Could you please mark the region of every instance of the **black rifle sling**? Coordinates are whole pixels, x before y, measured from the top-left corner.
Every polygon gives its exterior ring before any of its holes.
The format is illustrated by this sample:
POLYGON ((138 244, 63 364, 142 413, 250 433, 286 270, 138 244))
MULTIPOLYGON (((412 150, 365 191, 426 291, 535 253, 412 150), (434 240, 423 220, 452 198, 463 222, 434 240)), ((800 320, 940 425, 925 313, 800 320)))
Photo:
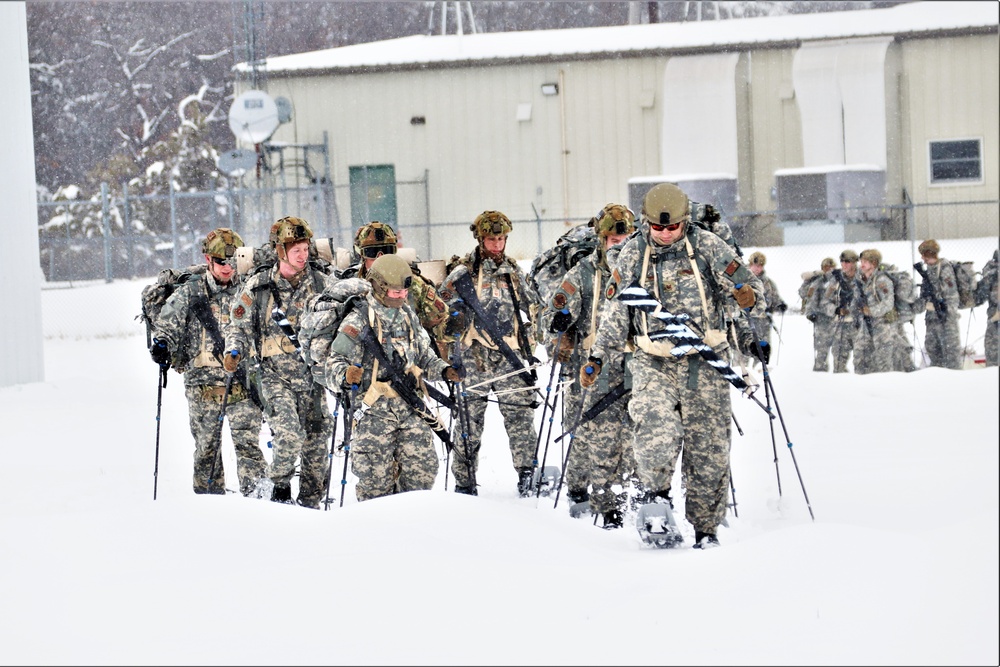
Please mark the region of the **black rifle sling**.
MULTIPOLYGON (((524 359, 530 362, 534 360, 531 347, 521 317, 521 311, 519 301, 517 297, 512 275, 508 274, 506 277, 507 289, 513 305, 517 328, 517 339, 520 350, 524 359)), ((532 378, 532 385, 537 384, 537 372, 533 367, 530 371, 532 378)))
POLYGON ((555 439, 555 442, 559 442, 567 435, 574 433, 580 426, 591 421, 607 409, 632 390, 626 388, 624 381, 617 385, 601 398, 582 414, 580 421, 570 427, 562 434, 555 439))

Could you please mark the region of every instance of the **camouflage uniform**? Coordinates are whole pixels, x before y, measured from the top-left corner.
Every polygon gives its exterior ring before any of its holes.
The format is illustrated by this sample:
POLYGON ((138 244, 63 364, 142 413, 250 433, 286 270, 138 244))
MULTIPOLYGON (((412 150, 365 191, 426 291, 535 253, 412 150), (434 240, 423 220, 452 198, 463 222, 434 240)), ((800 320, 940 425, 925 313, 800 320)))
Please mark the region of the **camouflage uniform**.
POLYGON ((856 316, 855 305, 859 288, 857 272, 853 278, 848 278, 841 269, 836 269, 831 272, 833 279, 824 286, 825 296, 821 298, 826 302, 834 304, 834 316, 831 336, 832 340, 831 349, 834 373, 847 373, 847 363, 855 349, 856 341, 860 333, 861 320, 856 316))
POLYGON ((761 341, 765 341, 771 346, 771 333, 773 326, 773 312, 781 312, 788 306, 781 297, 774 281, 766 275, 766 271, 762 271, 757 277, 762 282, 766 308, 758 315, 750 318, 755 332, 759 337, 761 341))
POLYGON ((602 317, 591 356, 604 361, 634 332, 637 349, 631 362, 632 394, 627 410, 634 422, 633 448, 640 483, 649 492, 665 495, 670 489, 678 455, 682 454, 682 479, 686 492, 685 515, 696 530, 713 535, 725 516, 730 476, 731 413, 730 384, 697 354, 676 358, 644 340, 641 334, 662 329, 660 321, 628 308, 614 296, 637 279, 673 314, 689 314, 695 324, 707 333, 708 342, 725 355, 728 305, 732 300, 731 290, 738 282, 751 287, 757 300, 748 315, 762 317, 765 306, 763 287, 731 247, 715 235, 689 224, 684 237, 667 247, 652 245, 648 225, 643 223, 640 234, 629 238, 620 253, 605 295, 610 300, 602 317), (693 271, 685 243, 689 240, 696 257, 698 275, 693 271), (708 301, 703 308, 696 275, 700 276, 708 301))
POLYGON ((887 372, 892 371, 898 342, 896 325, 890 316, 894 309, 894 288, 891 278, 883 272, 877 269, 867 279, 860 270, 857 275, 858 283, 861 297, 856 301, 855 319, 861 323, 855 344, 855 373, 860 374, 887 372), (863 312, 866 307, 869 313, 863 312))
POLYGON ((813 323, 814 371, 821 372, 827 372, 829 359, 837 330, 839 294, 839 281, 834 269, 824 274, 812 284, 811 291, 806 309, 806 316, 813 323))
MULTIPOLYGON (((534 422, 534 387, 528 387, 519 375, 515 374, 490 382, 493 378, 513 371, 511 364, 493 344, 488 334, 481 329, 472 312, 462 302, 455 290, 454 283, 464 272, 470 275, 484 310, 494 315, 497 322, 507 329, 500 332, 515 353, 523 357, 518 345, 516 326, 521 317, 515 315, 515 308, 511 298, 511 288, 516 293, 521 310, 528 310, 529 320, 523 323, 529 342, 536 339, 530 318, 538 306, 538 297, 528 284, 523 272, 516 262, 505 256, 499 261, 481 254, 481 246, 473 251, 459 259, 445 279, 439 293, 453 315, 448 321, 447 332, 450 340, 458 339, 461 351, 461 359, 467 374, 465 383, 470 386, 485 382, 477 391, 483 392, 482 397, 470 399, 467 403, 470 421, 469 445, 473 454, 473 471, 478 467, 478 458, 489 393, 496 391, 514 465, 519 475, 530 474, 533 469, 537 438, 534 422)), ((456 486, 466 488, 470 485, 469 464, 459 437, 453 437, 456 444, 452 466, 456 486)))
POLYGON ((232 310, 231 322, 226 331, 226 350, 237 350, 245 357, 252 357, 268 420, 273 432, 273 460, 267 473, 276 488, 289 486, 297 461, 301 459, 297 504, 317 509, 327 487, 327 448, 332 436, 333 424, 323 387, 315 383, 298 351, 271 316, 272 308, 279 304, 294 329, 307 300, 335 283, 335 278, 309 265, 293 284, 280 275, 278 263, 271 268, 253 274, 247 281, 232 310))
POLYGON ((923 264, 937 298, 944 301, 946 315, 943 323, 930 296, 931 291, 928 286, 922 284, 916 311, 925 310, 925 337, 924 342, 930 365, 953 369, 960 369, 962 364, 962 347, 960 338, 958 305, 959 297, 955 272, 950 262, 942 257, 933 265, 923 264))
POLYGON ((982 270, 980 279, 976 285, 974 296, 975 305, 978 306, 988 302, 987 315, 988 319, 984 338, 986 366, 998 366, 998 329, 1000 329, 1000 310, 998 310, 998 299, 1000 288, 998 281, 998 255, 1000 251, 994 251, 993 255, 982 270))
MULTIPOLYGON (((575 431, 565 476, 572 497, 574 490, 585 490, 590 483, 594 491, 588 496, 593 513, 604 515, 624 506, 625 495, 623 489, 634 473, 635 465, 632 450, 632 421, 627 410, 627 394, 575 431)), ((581 361, 589 356, 607 297, 605 290, 612 274, 608 264, 613 264, 620 246, 609 249, 606 262, 603 247, 599 247, 566 273, 562 282, 542 311, 542 330, 551 331, 553 318, 560 311, 568 311, 570 326, 562 335, 574 341, 574 352, 570 364, 578 397, 580 392, 578 378, 581 361)), ((632 355, 620 346, 616 349, 609 348, 598 381, 586 395, 584 411, 590 408, 620 383, 631 390, 631 377, 627 364, 632 355)), ((566 414, 572 422, 581 411, 578 398, 573 406, 566 402, 566 414)))
MULTIPOLYGON (((215 345, 196 310, 215 321, 216 331, 219 336, 230 319, 230 309, 241 289, 239 276, 235 273, 228 284, 220 284, 211 272, 197 275, 178 287, 165 303, 157 320, 155 338, 167 341, 171 352, 186 361, 182 368, 188 405, 190 429, 195 441, 193 486, 195 493, 225 493, 225 475, 220 451, 222 432, 219 416, 227 376, 215 352, 215 345), (215 481, 209 486, 209 479, 214 469, 215 481)), ((266 461, 259 445, 262 416, 261 409, 249 399, 247 389, 234 380, 227 402, 226 414, 237 457, 237 471, 241 493, 250 496, 265 473, 266 461)))
POLYGON ((352 470, 358 478, 355 491, 359 501, 415 490, 428 490, 433 487, 439 466, 431 429, 388 384, 390 377, 385 368, 377 365, 371 353, 358 338, 366 326, 376 333, 388 358, 392 359, 395 352, 405 361, 404 367, 413 366, 429 380, 439 380, 448 364, 436 355, 429 336, 409 304, 396 308, 386 307, 370 293, 366 298, 367 307, 353 309, 341 323, 323 365, 326 386, 341 393, 352 392, 344 378, 348 365, 360 366, 365 369, 352 406, 368 405, 361 413, 356 409, 350 451, 352 470))

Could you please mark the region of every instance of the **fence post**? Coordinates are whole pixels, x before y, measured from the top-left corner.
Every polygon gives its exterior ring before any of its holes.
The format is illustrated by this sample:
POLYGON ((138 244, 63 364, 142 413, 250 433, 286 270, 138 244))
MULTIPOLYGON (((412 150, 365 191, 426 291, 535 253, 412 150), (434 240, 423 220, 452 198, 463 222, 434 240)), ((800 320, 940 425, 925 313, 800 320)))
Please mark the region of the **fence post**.
POLYGON ((111 253, 111 231, 109 205, 109 190, 107 182, 101 182, 102 218, 103 245, 105 264, 105 281, 110 284, 113 280, 113 273, 111 253))
POLYGON ((134 256, 134 241, 130 221, 130 205, 128 187, 127 181, 122 183, 123 195, 123 208, 124 232, 126 237, 127 249, 127 257, 128 277, 133 280, 136 275, 134 256))

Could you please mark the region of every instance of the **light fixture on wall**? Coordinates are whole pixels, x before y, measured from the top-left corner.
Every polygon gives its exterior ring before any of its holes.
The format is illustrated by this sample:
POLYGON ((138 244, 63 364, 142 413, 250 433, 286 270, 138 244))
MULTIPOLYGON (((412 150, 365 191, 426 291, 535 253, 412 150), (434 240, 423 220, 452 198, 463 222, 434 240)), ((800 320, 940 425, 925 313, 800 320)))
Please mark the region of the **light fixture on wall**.
POLYGON ((559 91, 558 83, 545 83, 541 85, 541 91, 543 95, 548 96, 557 95, 559 91))

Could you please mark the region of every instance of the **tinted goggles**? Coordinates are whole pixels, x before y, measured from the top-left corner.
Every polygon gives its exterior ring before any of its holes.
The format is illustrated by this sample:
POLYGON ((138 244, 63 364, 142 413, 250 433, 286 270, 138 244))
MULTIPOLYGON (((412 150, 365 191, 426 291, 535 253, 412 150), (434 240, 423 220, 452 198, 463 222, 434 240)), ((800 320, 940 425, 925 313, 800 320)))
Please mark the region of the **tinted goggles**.
POLYGON ((369 246, 361 248, 361 253, 363 257, 373 259, 381 255, 392 254, 396 254, 396 246, 392 245, 385 245, 383 246, 369 246))

